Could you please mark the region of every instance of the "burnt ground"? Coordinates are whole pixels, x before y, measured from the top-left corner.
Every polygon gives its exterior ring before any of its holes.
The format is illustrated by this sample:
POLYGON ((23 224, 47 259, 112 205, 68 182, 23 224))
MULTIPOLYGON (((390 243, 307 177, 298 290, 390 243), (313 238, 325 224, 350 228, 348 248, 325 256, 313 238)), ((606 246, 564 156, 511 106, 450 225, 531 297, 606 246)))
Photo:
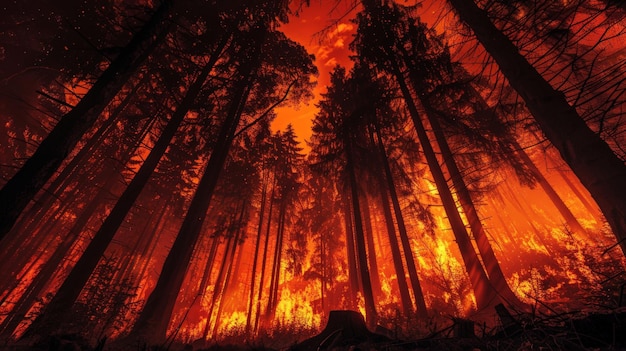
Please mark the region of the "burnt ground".
POLYGON ((321 351, 330 350, 363 351, 376 350, 399 351, 409 350, 420 351, 442 350, 459 351, 506 351, 561 350, 575 351, 584 350, 602 351, 607 350, 626 350, 626 312, 600 313, 583 316, 567 314, 556 315, 541 318, 524 315, 513 316, 503 308, 496 308, 500 322, 498 326, 490 330, 474 321, 466 319, 451 318, 451 323, 446 327, 431 333, 425 337, 413 339, 409 338, 398 339, 393 337, 388 329, 381 328, 375 333, 367 328, 361 314, 353 311, 331 311, 327 325, 319 334, 287 347, 276 348, 245 344, 214 344, 208 347, 179 344, 156 347, 145 345, 122 346, 102 340, 97 344, 90 344, 82 338, 72 335, 50 337, 34 345, 11 345, 0 346, 1 351, 86 351, 125 350, 155 351, 172 350, 197 351, 321 351))

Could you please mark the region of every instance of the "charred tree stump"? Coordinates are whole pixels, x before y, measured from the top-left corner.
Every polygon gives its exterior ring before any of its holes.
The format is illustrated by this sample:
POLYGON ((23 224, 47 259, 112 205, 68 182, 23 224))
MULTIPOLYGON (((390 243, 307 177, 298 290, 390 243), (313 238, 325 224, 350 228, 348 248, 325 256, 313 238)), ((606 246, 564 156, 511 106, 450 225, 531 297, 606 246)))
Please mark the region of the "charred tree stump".
POLYGON ((475 338, 475 331, 474 329, 475 325, 475 321, 459 318, 453 318, 454 325, 453 332, 453 336, 457 338, 475 338))
POLYGON ((516 334, 522 330, 521 326, 518 321, 514 318, 508 309, 502 304, 499 304, 494 307, 499 318, 502 324, 502 332, 506 335, 510 336, 516 334))
POLYGON ((382 343, 391 341, 389 337, 374 333, 368 330, 363 316, 359 312, 348 310, 335 310, 330 312, 327 324, 323 331, 319 334, 291 347, 289 351, 326 350, 340 348, 345 348, 367 343, 372 344, 382 343))

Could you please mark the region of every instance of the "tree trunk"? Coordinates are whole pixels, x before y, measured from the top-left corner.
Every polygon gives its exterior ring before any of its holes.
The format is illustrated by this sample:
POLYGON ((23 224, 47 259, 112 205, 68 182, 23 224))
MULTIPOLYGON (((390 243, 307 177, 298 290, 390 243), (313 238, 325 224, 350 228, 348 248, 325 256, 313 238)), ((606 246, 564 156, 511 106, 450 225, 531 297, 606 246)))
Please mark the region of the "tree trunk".
POLYGON ((78 206, 80 190, 78 186, 71 188, 68 192, 68 201, 61 202, 57 208, 46 216, 42 216, 39 222, 32 222, 21 232, 30 234, 26 237, 18 236, 11 236, 6 238, 4 242, 6 245, 1 248, 0 256, 7 262, 3 268, 3 275, 6 277, 14 277, 18 273, 24 262, 29 260, 32 252, 40 249, 42 245, 46 245, 46 241, 53 242, 56 237, 50 235, 51 233, 50 228, 55 228, 61 221, 68 210, 78 206))
MULTIPOLYGON (((221 316, 226 302, 225 299, 226 298, 233 273, 233 269, 235 265, 235 259, 238 247, 238 244, 241 239, 241 235, 244 231, 242 228, 242 220, 245 213, 246 204, 242 202, 238 220, 238 228, 234 234, 232 246, 230 250, 228 261, 228 266, 221 289, 219 300, 219 304, 215 319, 214 329, 213 327, 212 337, 216 338, 220 324, 221 316)), ((204 333, 205 339, 207 339, 208 335, 204 333)), ((214 297, 214 303, 216 300, 214 297)))
POLYGON ((204 173, 200 180, 178 234, 174 243, 165 261, 157 283, 153 291, 150 295, 130 335, 141 339, 145 339, 153 343, 162 343, 166 338, 167 327, 174 308, 176 299, 182 285, 186 270, 202 227, 214 190, 228 154, 241 114, 249 92, 252 74, 254 69, 252 63, 247 63, 240 74, 242 78, 236 85, 230 108, 223 124, 204 173))
MULTIPOLYGON (((47 282, 61 262, 66 256, 68 251, 75 242, 88 222, 96 208, 103 203, 103 200, 113 187, 117 178, 113 177, 118 170, 116 166, 112 168, 105 168, 101 177, 106 183, 99 185, 100 189, 94 198, 90 200, 72 226, 68 233, 45 264, 41 271, 37 276, 37 280, 43 279, 47 282), (47 275, 43 272, 48 272, 47 266, 51 265, 53 270, 47 275)), ((7 267, 7 271, 17 273, 25 265, 28 260, 32 260, 32 255, 23 254, 19 255, 19 251, 8 260, 14 268, 12 269, 7 267)), ((150 123, 146 123, 137 144, 126 148, 124 157, 119 163, 124 164, 131 158, 133 150, 139 145, 140 141, 149 129, 150 123)), ((42 245, 47 245, 43 242, 49 235, 38 235, 39 239, 33 243, 26 245, 34 250, 42 245)), ((54 224, 39 223, 39 228, 49 230, 54 224)), ((15 281, 15 285, 19 283, 21 278, 15 281)), ((78 188, 73 190, 72 194, 76 193, 78 188)), ((37 223, 33 222, 33 230, 37 223)), ((35 292, 36 296, 40 292, 35 292)), ((73 203, 69 201, 65 203, 73 203)), ((73 196, 68 197, 73 199, 73 196)), ((63 211, 58 212, 63 214, 63 211)))
MULTIPOLYGON (((57 231, 62 229, 51 230, 62 217, 65 208, 72 208, 77 206, 73 202, 68 199, 74 199, 76 195, 81 189, 76 186, 64 197, 69 200, 63 202, 51 217, 52 221, 42 222, 46 212, 44 209, 51 205, 57 198, 51 194, 46 192, 47 197, 39 200, 46 203, 40 207, 38 212, 35 217, 26 227, 23 232, 31 233, 29 240, 25 240, 16 236, 9 237, 14 240, 3 249, 3 255, 7 261, 11 263, 12 267, 19 269, 23 267, 32 258, 30 254, 22 254, 22 250, 18 250, 17 244, 21 242, 20 246, 34 250, 43 245, 47 246, 51 244, 43 242, 47 239, 54 242, 54 234, 51 239, 48 232, 56 234, 57 231), (8 252, 13 252, 12 256, 7 255, 8 252), (46 234, 42 234, 41 231, 46 231, 46 234)), ((62 260, 66 253, 74 242, 89 219, 97 204, 101 204, 107 193, 113 189, 114 182, 118 179, 112 176, 118 171, 117 167, 103 167, 102 174, 98 176, 106 183, 97 185, 100 189, 94 199, 89 200, 87 207, 81 213, 69 232, 69 238, 64 238, 55 252, 65 243, 69 244, 61 254, 58 261, 62 260)), ((142 135, 136 145, 129 145, 123 151, 124 155, 120 164, 125 164, 130 159, 132 151, 139 145, 140 141, 148 130, 151 123, 146 123, 139 135, 142 135)), ((47 190, 54 192, 58 188, 50 186, 47 190)), ((7 266, 7 271, 12 272, 16 271, 7 266)), ((49 279, 50 277, 39 277, 39 273, 37 279, 49 279)), ((58 183, 67 183, 67 176, 63 176, 65 182, 58 183)), ((59 263, 51 263, 56 268, 59 263)), ((107 128, 103 126, 99 131, 107 128)), ((19 277, 16 284, 22 279, 19 277)), ((87 147, 86 145, 79 154, 87 147)), ((51 264, 47 261, 45 265, 51 264)), ((36 204, 41 205, 38 201, 36 204)))
POLYGON ((0 191, 0 240, 10 231, 19 216, 36 194, 53 175, 64 160, 85 133, 94 123, 101 113, 137 69, 164 37, 168 31, 167 27, 155 35, 163 25, 164 20, 168 14, 172 0, 164 0, 145 25, 133 36, 131 40, 111 63, 81 100, 71 111, 64 115, 47 137, 43 140, 35 152, 20 169, 3 187, 0 191))
POLYGON ((464 224, 458 211, 454 200, 438 161, 410 91, 399 68, 396 65, 393 72, 400 87, 418 135, 419 140, 437 188, 448 219, 450 223, 475 294, 477 306, 479 310, 492 306, 500 302, 497 295, 482 266, 472 244, 464 224))
MULTIPOLYGON (((229 230, 226 234, 227 238, 227 243, 224 251, 219 269, 218 275, 215 282, 212 297, 207 315, 207 322, 202 334, 204 339, 208 341, 211 322, 214 309, 217 305, 218 309, 214 321, 213 337, 214 336, 219 326, 221 311, 222 311, 223 301, 229 282, 235 254, 241 230, 236 230, 234 233, 229 230)), ((242 208, 239 212, 239 221, 240 221, 245 210, 245 204, 241 204, 242 208)), ((232 217, 231 222, 231 224, 236 220, 232 217)), ((237 216, 234 213, 231 217, 237 216)))
MULTIPOLYGON (((11 320, 10 324, 0 329, 3 330, 3 334, 9 332, 12 334, 41 293, 61 264, 66 257, 71 248, 77 241, 83 229, 99 205, 103 204, 103 199, 107 194, 109 190, 110 184, 105 184, 96 195, 83 210, 62 242, 55 248, 54 252, 43 266, 25 293, 20 298, 11 312, 10 316, 3 321, 3 325, 11 320)), ((109 177, 109 183, 115 181, 115 177, 109 177)))
POLYGON ((217 254, 220 242, 219 237, 212 237, 206 264, 205 265, 199 287, 198 292, 199 295, 203 296, 207 293, 207 289, 209 285, 211 274, 215 263, 215 259, 217 254))
POLYGON ((158 245, 161 238, 166 230, 166 226, 168 219, 167 212, 176 207, 167 201, 163 209, 163 215, 157 220, 156 229, 154 232, 156 235, 152 237, 148 245, 144 248, 141 256, 143 259, 138 262, 137 267, 134 267, 137 272, 135 276, 138 286, 136 294, 135 301, 139 300, 145 289, 145 284, 141 285, 139 283, 145 275, 150 266, 150 262, 158 245))
MULTIPOLYGON (((51 237, 47 235, 39 234, 39 231, 49 228, 53 227, 62 217, 66 210, 76 203, 69 201, 60 206, 51 216, 48 221, 43 222, 38 230, 30 235, 37 237, 30 240, 26 240, 21 246, 18 241, 7 247, 11 250, 4 250, 0 255, 3 259, 3 274, 0 286, 0 297, 0 305, 4 304, 6 299, 8 298, 7 294, 22 281, 24 276, 36 263, 41 257, 45 256, 43 246, 49 245, 55 243, 55 237, 51 237), (33 252, 40 252, 39 257, 34 257, 33 252)), ((78 193, 78 189, 72 189, 73 194, 78 193)))
POLYGON ((350 138, 347 135, 344 139, 346 159, 346 169, 348 177, 354 218, 355 239, 356 249, 356 258, 360 274, 360 280, 362 287, 362 292, 365 305, 366 319, 368 326, 372 327, 376 326, 377 316, 376 308, 373 296, 370 274, 367 263, 367 257, 364 233, 359 200, 358 183, 357 183, 355 166, 354 164, 352 147, 350 138))
POLYGON ((274 199, 274 196, 277 184, 276 183, 276 179, 274 179, 272 188, 272 192, 270 193, 268 217, 264 244, 262 264, 261 265, 261 273, 259 285, 259 289, 257 297, 257 306, 255 318, 254 329, 253 329, 255 333, 258 332, 259 325, 261 313, 261 300, 262 298, 265 279, 265 274, 269 247, 269 243, 271 228, 274 199))
POLYGON ((327 310, 326 308, 327 302, 326 304, 327 298, 327 278, 326 267, 327 263, 326 252, 326 240, 324 240, 322 232, 320 235, 320 262, 322 273, 321 271, 320 285, 320 289, 321 309, 322 315, 326 315, 327 310))
POLYGON ((213 65, 218 60, 215 54, 190 87, 186 95, 159 137, 146 159, 129 184, 78 261, 53 298, 40 315, 28 329, 35 331, 43 326, 42 332, 47 332, 47 325, 58 324, 67 311, 70 311, 73 304, 79 296, 82 289, 129 211, 143 189, 170 143, 183 119, 193 104, 202 87, 213 65))
POLYGON ((470 194, 462 175, 457 165, 452 152, 439 122, 436 117, 432 114, 432 109, 426 101, 424 104, 428 112, 426 116, 430 124, 441 152, 444 163, 449 173, 459 201, 462 209, 468 221, 489 279, 500 296, 505 301, 514 306, 522 307, 523 304, 510 288, 494 252, 470 194))
MULTIPOLYGON (((101 143, 112 128, 111 128, 128 105, 134 96, 139 87, 143 85, 147 79, 148 75, 144 75, 140 82, 136 84, 133 88, 114 110, 107 119, 90 138, 80 150, 55 178, 45 190, 42 195, 33 205, 29 211, 27 216, 21 216, 24 220, 19 220, 10 232, 16 233, 25 226, 30 227, 31 224, 36 225, 41 225, 41 221, 45 214, 47 209, 60 197, 62 192, 56 193, 60 189, 67 189, 70 176, 77 169, 79 165, 84 164, 87 156, 92 154, 95 149, 101 143)), ((22 232, 28 233, 31 232, 27 229, 22 232)))
POLYGON ((351 197, 344 195, 342 200, 344 209, 344 217, 346 229, 346 252, 348 264, 348 276, 350 292, 348 300, 349 308, 353 309, 357 308, 355 297, 360 289, 358 269, 357 267, 356 256, 354 229, 352 218, 352 211, 349 199, 351 197))
POLYGON ((363 201, 363 206, 362 206, 365 228, 366 239, 367 247, 369 270, 376 273, 371 276, 373 293, 375 298, 380 297, 382 293, 380 278, 380 274, 377 261, 376 248, 374 237, 375 236, 372 224, 372 220, 368 196, 366 194, 362 197, 363 201))
MULTIPOLYGON (((111 196, 111 193, 116 190, 116 185, 122 180, 115 176, 120 174, 119 166, 109 168, 105 168, 101 177, 106 181, 99 186, 100 189, 94 198, 92 198, 72 226, 65 238, 63 243, 67 244, 61 258, 67 257, 69 250, 76 242, 88 224, 93 214, 97 211, 98 207, 105 207, 107 195, 111 196)), ((149 123, 146 123, 138 134, 139 136, 134 144, 125 146, 124 153, 119 161, 119 165, 126 165, 128 161, 132 158, 134 152, 140 145, 153 124, 154 120, 149 123)), ((52 265, 57 266, 60 262, 53 263, 52 265)))
MULTIPOLYGON (((226 243, 219 268, 218 274, 216 278, 211 299, 209 303, 209 309, 207 312, 207 321, 204 328, 202 333, 202 337, 207 341, 211 323, 212 317, 214 309, 222 292, 226 266, 230 251, 233 244, 233 238, 229 236, 226 240, 226 243)), ((216 325, 220 322, 215 318, 215 323, 216 325)))
MULTIPOLYGON (((587 233, 561 198, 552 187, 526 152, 515 138, 511 137, 507 142, 510 144, 516 155, 530 170, 544 191, 548 196, 559 212, 561 214, 572 231, 582 234, 586 234, 587 233)), ((469 86, 469 93, 476 98, 481 108, 486 111, 490 108, 487 103, 478 91, 473 86, 469 86)), ((539 139, 539 138, 533 131, 533 135, 539 139)))
POLYGON ((389 195, 382 174, 377 175, 381 200, 381 204, 386 225, 394 267, 396 272, 398 288, 400 293, 400 301, 405 316, 408 316, 412 314, 414 310, 409 291, 400 248, 395 228, 389 200, 389 195))
POLYGON ((267 185, 264 181, 261 195, 258 225, 256 238, 256 242, 251 273, 251 278, 248 310, 247 310, 245 335, 250 337, 251 327, 251 320, 254 302, 255 289, 256 283, 256 273, 260 246, 262 235, 263 222, 265 209, 266 196, 267 190, 267 185))
POLYGON ((489 54, 493 57, 513 88, 518 92, 546 136, 559 152, 561 156, 589 191, 601 209, 612 229, 623 252, 626 252, 626 181, 626 166, 600 137, 590 129, 574 108, 569 105, 563 93, 554 89, 520 53, 508 37, 495 27, 488 17, 486 12, 478 7, 474 1, 462 0, 448 0, 462 21, 468 25, 489 54))
POLYGON ((278 302, 278 294, 280 275, 283 243, 284 239, 285 222, 287 202, 286 196, 283 192, 278 215, 278 225, 276 238, 276 242, 272 267, 272 274, 270 280, 270 288, 268 296, 268 304, 266 310, 266 321, 270 322, 273 321, 275 314, 276 306, 278 302))
MULTIPOLYGON (((507 197, 513 205, 520 213, 530 227, 540 243, 545 247, 546 251, 551 258, 556 255, 553 253, 560 251, 554 244, 554 238, 550 237, 547 237, 545 233, 549 233, 550 229, 544 224, 542 224, 543 231, 535 225, 534 221, 536 220, 537 214, 529 213, 529 205, 524 206, 518 197, 516 192, 507 182, 503 182, 505 190, 509 193, 507 197)), ((531 207, 530 211, 532 211, 531 207)))
POLYGON ((559 174, 572 192, 579 200, 587 210, 591 216, 592 216, 596 219, 602 218, 602 215, 597 206, 588 201, 588 195, 582 193, 579 189, 577 185, 572 181, 566 171, 561 169, 557 168, 559 174))
POLYGON ((409 240, 407 231, 399 201, 388 158, 377 121, 375 127, 377 138, 377 144, 382 162, 383 167, 393 207, 401 241, 412 287, 416 303, 418 316, 424 318, 428 317, 427 310, 422 289, 417 272, 417 266, 414 260, 412 247, 409 240))
MULTIPOLYGON (((390 204, 387 184, 384 173, 376 172, 375 176, 378 183, 378 189, 380 197, 380 202, 383 213, 392 255, 392 258, 397 279, 398 290, 400 294, 400 302, 404 315, 408 316, 412 314, 414 310, 409 291, 401 253, 390 204)), ((374 140, 373 131, 369 130, 370 143, 374 146, 377 146, 374 140)), ((376 164, 380 166, 387 161, 377 157, 376 164)), ((373 274, 378 275, 377 271, 373 274)), ((369 221, 370 217, 365 219, 369 221)), ((374 252, 369 253, 374 255, 374 252)))
POLYGON ((158 232, 160 226, 168 209, 168 203, 172 196, 168 196, 164 199, 160 199, 157 205, 159 209, 158 212, 154 210, 152 216, 148 219, 146 227, 140 238, 136 241, 136 245, 133 249, 132 254, 127 254, 129 261, 127 265, 120 273, 120 281, 126 280, 131 282, 131 279, 136 278, 135 273, 140 265, 140 258, 147 256, 153 240, 159 240, 152 235, 158 232))
POLYGON ((526 152, 516 141, 513 146, 517 151, 516 153, 524 163, 536 177, 539 184, 566 222, 569 227, 569 229, 576 233, 582 234, 586 234, 585 230, 578 221, 574 215, 537 167, 526 152))

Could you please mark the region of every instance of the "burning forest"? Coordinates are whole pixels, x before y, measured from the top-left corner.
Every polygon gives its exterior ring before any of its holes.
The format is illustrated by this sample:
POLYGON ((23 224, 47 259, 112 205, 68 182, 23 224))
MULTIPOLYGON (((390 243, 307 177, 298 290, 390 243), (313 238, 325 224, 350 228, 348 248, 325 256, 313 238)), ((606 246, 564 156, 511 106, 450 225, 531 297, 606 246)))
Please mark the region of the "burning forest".
POLYGON ((109 0, 49 2, 11 0, 0 6, 0 350, 88 350, 207 349, 216 345, 292 350, 369 349, 579 350, 624 348, 626 265, 626 5, 610 0, 533 1, 463 0, 396 2, 390 0, 334 1, 235 1, 109 0))

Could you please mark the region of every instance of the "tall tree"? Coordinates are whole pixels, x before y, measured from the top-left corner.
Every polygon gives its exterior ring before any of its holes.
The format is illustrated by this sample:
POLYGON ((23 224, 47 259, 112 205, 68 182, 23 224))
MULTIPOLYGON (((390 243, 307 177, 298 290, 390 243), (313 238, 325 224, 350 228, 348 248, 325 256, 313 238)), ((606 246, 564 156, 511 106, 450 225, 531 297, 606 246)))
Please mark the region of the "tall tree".
POLYGON ((602 210, 623 251, 626 252, 626 182, 626 165, 615 154, 601 137, 592 131, 579 114, 567 101, 563 93, 553 88, 536 69, 520 53, 517 47, 491 21, 484 10, 477 6, 474 1, 448 0, 461 20, 470 28, 478 40, 495 61, 512 86, 522 98, 546 137, 556 148, 561 156, 591 194, 602 210))
POLYGON ((266 99, 261 99, 260 94, 273 95, 269 91, 274 91, 274 84, 289 84, 297 81, 295 97, 299 97, 306 93, 310 84, 308 80, 310 75, 316 72, 310 57, 301 46, 295 45, 282 34, 272 31, 270 27, 278 8, 259 10, 260 18, 252 19, 249 30, 240 33, 238 80, 234 85, 232 99, 204 173, 201 177, 176 239, 165 261, 156 285, 131 332, 131 338, 139 338, 158 343, 165 341, 168 324, 190 260, 195 244, 197 240, 218 179, 232 143, 235 137, 240 120, 249 97, 259 98, 261 103, 265 103, 266 99), (282 66, 282 75, 277 75, 279 67, 286 63, 279 60, 274 60, 270 51, 278 48, 295 57, 288 67, 282 66), (270 79, 262 85, 256 84, 262 81, 261 77, 270 79), (250 95, 253 89, 262 89, 250 95), (270 77, 264 77, 263 73, 270 73, 270 77))
POLYGON ((353 276, 358 276, 359 287, 365 304, 366 318, 368 324, 373 325, 377 319, 377 313, 373 295, 370 275, 379 273, 369 271, 361 206, 359 199, 362 192, 357 173, 362 162, 359 141, 363 136, 362 130, 359 126, 365 118, 363 107, 358 105, 352 97, 358 96, 358 83, 346 75, 345 69, 337 67, 331 75, 331 84, 323 100, 319 102, 320 113, 315 116, 313 130, 316 135, 316 142, 335 140, 332 144, 315 151, 316 157, 320 159, 320 164, 340 160, 342 181, 345 187, 344 201, 346 201, 345 208, 346 223, 352 224, 347 229, 348 262, 354 248, 356 272, 353 276))
POLYGON ((46 333, 51 325, 57 324, 67 312, 71 310, 71 306, 77 299, 83 287, 126 216, 151 176, 187 113, 191 109, 207 78, 221 54, 228 41, 228 36, 225 36, 225 40, 216 45, 216 50, 188 89, 184 98, 171 118, 146 159, 96 234, 77 262, 69 275, 44 310, 30 327, 32 331, 46 333))
POLYGON ((395 215, 396 222, 398 226, 399 234, 410 279, 416 304, 418 316, 427 317, 427 310, 421 285, 417 271, 417 267, 413 255, 413 250, 409 240, 408 233, 399 200, 398 193, 391 169, 389 159, 382 136, 382 129, 376 119, 373 126, 376 136, 375 144, 377 145, 385 176, 386 182, 395 215))
MULTIPOLYGON (((395 7, 386 6, 379 2, 373 0, 364 2, 365 11, 358 19, 360 32, 354 44, 360 54, 372 62, 379 64, 380 68, 389 72, 398 84, 417 133, 420 144, 422 148, 450 224, 475 293, 478 308, 482 309, 498 302, 498 296, 487 275, 472 244, 471 240, 456 206, 455 201, 434 149, 435 143, 430 139, 425 126, 425 118, 418 111, 417 103, 427 107, 421 98, 424 92, 420 85, 409 86, 411 81, 403 67, 406 63, 410 74, 413 67, 402 59, 407 57, 401 53, 405 48, 396 39, 399 35, 389 24, 399 23, 402 18, 401 12, 395 7)), ((426 54, 426 52, 416 52, 413 54, 426 54)), ((426 109, 426 115, 430 112, 426 109)))
MULTIPOLYGON (((62 262, 68 255, 76 244, 84 231, 85 227, 96 210, 106 202, 105 198, 111 191, 119 180, 115 175, 120 170, 116 168, 112 168, 104 173, 104 177, 107 179, 93 199, 89 201, 75 221, 67 234, 54 250, 53 254, 47 260, 39 271, 36 277, 16 304, 9 317, 4 320, 1 325, 2 335, 9 337, 23 320, 37 298, 41 298, 41 293, 50 282, 54 274, 60 267, 62 262)), ((139 145, 123 145, 127 150, 126 156, 124 155, 121 163, 126 164, 132 156, 131 152, 139 145)), ((141 134, 143 134, 134 144, 139 144, 143 138, 144 134, 148 131, 152 123, 146 123, 141 134)))
POLYGON ((272 271, 270 284, 269 297, 266 313, 268 321, 273 320, 278 300, 279 287, 285 238, 285 233, 288 232, 287 226, 291 224, 289 220, 294 211, 294 207, 301 185, 299 177, 299 171, 302 167, 303 159, 293 128, 289 124, 283 133, 277 133, 274 138, 275 166, 274 173, 276 174, 277 198, 279 202, 278 217, 278 222, 276 236, 276 243, 274 251, 274 260, 272 266, 272 271))
MULTIPOLYGON (((256 289, 257 273, 257 266, 259 262, 259 253, 261 245, 263 229, 263 223, 264 223, 268 193, 268 186, 270 174, 266 166, 266 158, 262 157, 259 163, 261 178, 260 202, 259 206, 258 215, 257 229, 255 241, 255 247, 251 272, 250 291, 248 299, 248 307, 246 317, 246 322, 245 329, 246 335, 251 335, 253 328, 252 321, 256 289)), ((257 146, 257 149, 266 149, 267 142, 266 142, 257 146)), ((259 290, 262 289, 262 279, 259 288, 259 290)), ((257 315, 261 311, 256 311, 257 315)))
MULTIPOLYGON (((360 111, 368 111, 367 116, 363 117, 366 125, 362 126, 369 138, 367 147, 371 148, 373 153, 376 157, 368 165, 365 171, 373 177, 378 184, 378 193, 387 231, 394 267, 396 272, 398 288, 400 295, 400 302, 406 316, 413 313, 414 309, 410 296, 403 261, 410 262, 412 257, 408 257, 405 250, 405 261, 403 257, 398 240, 398 234, 401 224, 394 221, 398 219, 396 208, 392 209, 392 203, 397 200, 397 193, 388 185, 393 183, 393 179, 390 179, 391 173, 387 173, 385 166, 389 161, 385 154, 381 154, 378 144, 380 140, 375 139, 374 134, 375 127, 390 102, 389 98, 385 93, 385 89, 371 78, 371 72, 364 66, 358 65, 353 71, 353 78, 360 87, 359 95, 352 98, 358 102, 360 111), (398 227, 398 233, 396 229, 396 223, 398 227)), ((425 312, 423 301, 417 301, 421 295, 421 289, 415 292, 417 305, 420 305, 420 313, 425 312)), ((411 271, 415 268, 407 265, 407 269, 411 271)))
POLYGON ((319 280, 321 311, 326 316, 333 309, 340 305, 337 301, 350 294, 340 287, 346 287, 345 281, 337 281, 337 277, 346 270, 346 264, 342 248, 345 244, 341 242, 342 234, 341 201, 334 186, 335 182, 316 173, 312 168, 306 184, 311 200, 309 211, 305 212, 311 214, 306 218, 310 221, 310 225, 306 226, 311 231, 310 237, 316 244, 311 267, 302 274, 306 280, 319 280))
POLYGON ((110 64, 82 99, 71 111, 64 115, 51 132, 41 143, 37 150, 11 179, 0 190, 0 240, 4 237, 11 229, 19 216, 36 194, 52 176, 67 156, 85 133, 94 123, 104 109, 156 46, 164 37, 167 32, 164 22, 171 6, 170 1, 164 0, 141 30, 136 33, 128 44, 110 64))
POLYGON ((164 266, 154 290, 150 295, 130 335, 146 338, 152 342, 160 343, 164 341, 168 325, 178 293, 183 282, 184 275, 202 224, 219 172, 223 165, 242 112, 242 108, 247 96, 252 73, 251 63, 247 63, 248 67, 241 72, 242 76, 236 87, 232 102, 216 143, 205 172, 199 183, 178 235, 165 261, 164 266))

